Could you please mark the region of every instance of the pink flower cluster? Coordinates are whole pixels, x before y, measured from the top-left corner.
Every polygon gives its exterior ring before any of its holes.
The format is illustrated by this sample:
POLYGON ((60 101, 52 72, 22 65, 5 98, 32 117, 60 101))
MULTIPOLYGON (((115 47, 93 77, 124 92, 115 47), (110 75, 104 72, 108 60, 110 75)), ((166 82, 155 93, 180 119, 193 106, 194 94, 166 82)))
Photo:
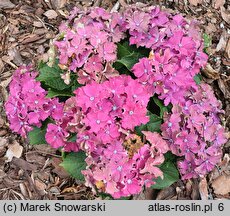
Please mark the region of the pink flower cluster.
POLYGON ((69 21, 64 23, 60 27, 60 36, 65 37, 63 39, 55 41, 55 46, 56 45, 60 54, 59 58, 60 60, 60 64, 66 65, 70 71, 77 72, 78 78, 78 82, 81 84, 87 84, 93 81, 100 82, 111 76, 120 75, 113 70, 111 72, 109 65, 116 60, 116 51, 117 47, 115 43, 119 42, 125 36, 120 25, 123 21, 122 17, 117 13, 110 13, 101 8, 97 8, 91 9, 86 12, 80 11, 76 8, 69 17, 69 21))
POLYGON ((178 163, 181 175, 186 179, 204 175, 211 170, 220 161, 221 155, 221 148, 227 140, 223 128, 220 124, 218 114, 222 112, 220 109, 220 104, 216 99, 211 89, 208 85, 203 84, 199 87, 195 84, 194 77, 207 62, 208 57, 203 51, 202 40, 199 31, 197 31, 195 22, 188 23, 181 15, 172 15, 162 11, 157 7, 149 11, 139 11, 131 9, 126 14, 127 26, 130 36, 130 44, 147 47, 152 49, 149 58, 142 58, 132 69, 134 74, 142 85, 147 88, 163 100, 165 105, 173 104, 172 114, 168 114, 166 121, 162 126, 162 132, 163 138, 167 139, 171 151, 178 156, 183 156, 184 160, 178 163))
POLYGON ((166 12, 161 11, 159 7, 155 7, 149 11, 128 10, 125 15, 126 21, 128 23, 126 27, 129 31, 130 36, 130 44, 151 48, 151 52, 149 58, 142 58, 132 69, 135 75, 145 88, 149 88, 152 92, 157 94, 159 98, 164 100, 165 105, 167 105, 171 102, 173 104, 180 104, 184 102, 184 97, 188 90, 197 88, 194 77, 206 63, 208 57, 203 51, 202 40, 194 22, 189 23, 183 16, 179 15, 174 16, 166 12))
POLYGON ((225 144, 227 140, 226 136, 224 132, 224 128, 220 125, 220 121, 218 115, 219 113, 223 113, 220 102, 216 99, 210 86, 206 84, 201 84, 196 92, 192 92, 186 97, 186 101, 184 105, 173 105, 172 114, 165 116, 165 121, 162 125, 162 135, 167 141, 173 154, 183 157, 185 159, 179 160, 178 166, 183 179, 195 178, 199 176, 203 176, 212 170, 216 164, 220 161, 222 154, 221 148, 223 144, 225 144))
POLYGON ((150 145, 146 143, 135 152, 132 158, 129 157, 123 145, 124 141, 118 140, 111 143, 107 145, 107 147, 100 146, 92 152, 86 160, 87 164, 91 168, 84 171, 83 172, 86 178, 86 185, 90 186, 94 188, 96 187, 101 191, 111 194, 115 198, 125 197, 130 195, 137 194, 141 192, 143 186, 149 187, 155 183, 154 180, 158 177, 163 178, 163 173, 157 166, 163 163, 164 159, 163 154, 168 151, 168 147, 167 143, 163 140, 159 134, 145 131, 147 132, 142 132, 146 135, 146 139, 149 141, 150 145))
POLYGON ((75 92, 76 94, 76 100, 77 106, 81 107, 86 117, 82 120, 86 126, 90 127, 89 131, 95 133, 101 139, 104 144, 109 143, 120 136, 118 131, 120 127, 125 130, 133 130, 135 126, 147 123, 149 120, 148 116, 146 116, 147 110, 146 108, 151 94, 148 93, 147 89, 142 88, 141 84, 134 80, 129 76, 124 75, 120 75, 120 76, 112 78, 105 82, 101 84, 93 83, 77 89, 75 92))
POLYGON ((14 131, 23 136, 26 136, 28 132, 32 130, 32 126, 41 127, 41 121, 44 121, 51 113, 43 107, 49 103, 49 100, 45 98, 47 92, 41 87, 41 83, 36 81, 35 78, 39 73, 32 71, 31 67, 27 66, 23 66, 16 70, 13 76, 12 80, 10 84, 10 95, 5 105, 6 113, 8 118, 10 122, 10 128, 14 131))
POLYGON ((76 96, 67 100, 63 108, 63 119, 57 119, 56 124, 50 123, 47 128, 46 139, 49 144, 55 148, 64 147, 66 151, 73 151, 84 150, 88 156, 86 160, 89 168, 83 172, 87 181, 87 185, 96 185, 98 189, 110 194, 115 198, 139 193, 143 185, 150 186, 154 183, 153 179, 162 176, 162 171, 155 166, 162 164, 164 160, 163 154, 168 151, 168 145, 159 134, 150 132, 143 132, 151 145, 144 143, 134 151, 131 157, 128 153, 128 149, 125 148, 125 142, 135 136, 133 133, 134 127, 148 122, 149 120, 146 114, 147 110, 146 107, 151 95, 137 81, 128 76, 122 75, 110 79, 101 84, 95 82, 79 88, 75 92, 76 96), (76 142, 67 142, 70 133, 77 133, 77 137, 76 142))
POLYGON ((96 147, 95 143, 107 144, 120 139, 121 135, 121 131, 128 133, 134 130, 134 127, 148 122, 149 120, 146 107, 149 100, 150 96, 146 89, 142 88, 141 84, 134 80, 128 76, 123 75, 109 79, 101 84, 95 83, 89 84, 83 87, 79 88, 75 91, 76 97, 68 99, 60 110, 62 118, 55 118, 57 125, 52 124, 48 124, 48 127, 46 137, 48 143, 55 148, 65 146, 66 138, 68 138, 70 133, 77 133, 77 145, 83 142, 84 138, 88 137, 89 143, 86 142, 87 147, 84 148, 94 150, 96 147))
POLYGON ((63 103, 59 103, 55 106, 56 112, 60 114, 57 116, 52 116, 54 120, 54 123, 48 123, 45 138, 48 144, 49 144, 54 148, 62 148, 66 152, 71 152, 71 151, 75 152, 79 151, 79 144, 73 141, 68 141, 71 137, 71 135, 78 133, 80 129, 82 126, 80 122, 82 118, 82 113, 80 109, 81 108, 76 107, 75 102, 75 98, 71 97, 63 103))

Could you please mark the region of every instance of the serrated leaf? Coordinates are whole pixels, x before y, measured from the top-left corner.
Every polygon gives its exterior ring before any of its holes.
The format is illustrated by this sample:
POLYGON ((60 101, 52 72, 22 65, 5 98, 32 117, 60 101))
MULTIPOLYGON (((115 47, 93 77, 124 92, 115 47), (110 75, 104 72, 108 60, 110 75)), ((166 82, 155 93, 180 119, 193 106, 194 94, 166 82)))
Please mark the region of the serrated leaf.
POLYGON ((124 41, 119 42, 117 46, 118 46, 117 51, 117 55, 119 60, 120 59, 125 56, 129 55, 133 53, 138 53, 140 57, 141 56, 144 57, 148 57, 150 52, 150 49, 149 49, 142 47, 138 47, 137 49, 136 45, 129 45, 129 42, 126 40, 122 40, 124 41))
POLYGON ((72 94, 65 90, 62 91, 54 89, 49 88, 48 91, 48 93, 46 97, 49 98, 59 97, 61 96, 64 97, 62 96, 70 97, 74 95, 75 94, 72 94))
POLYGON ((78 82, 75 76, 75 79, 71 79, 71 84, 70 82, 72 92, 76 90, 78 88, 84 86, 79 83, 78 82), (73 80, 73 81, 72 82, 72 80, 73 80))
POLYGON ((69 88, 70 86, 65 84, 63 79, 61 77, 62 71, 58 66, 57 60, 52 68, 47 65, 48 64, 40 63, 38 68, 39 72, 39 77, 38 75, 37 80, 43 82, 48 86, 54 89, 61 90, 63 90, 69 88))
POLYGON ((81 171, 86 169, 86 164, 85 160, 86 156, 84 152, 82 151, 78 151, 80 152, 72 152, 66 155, 64 159, 63 157, 63 161, 60 165, 73 177, 81 181, 85 180, 84 179, 84 177, 81 171))
POLYGON ((179 173, 176 167, 172 161, 168 160, 167 160, 160 166, 159 167, 163 173, 163 179, 160 177, 159 177, 155 180, 153 180, 157 183, 151 186, 154 189, 163 189, 170 186, 171 185, 179 179, 179 173))
POLYGON ((113 62, 113 66, 115 70, 119 71, 119 74, 131 75, 131 73, 129 69, 127 69, 127 67, 123 65, 123 64, 119 62, 115 62, 114 64, 113 62))
POLYGON ((160 109, 160 117, 162 118, 165 111, 166 113, 168 111, 168 109, 163 103, 163 102, 156 97, 155 96, 153 97, 152 98, 155 103, 160 109))
POLYGON ((147 127, 147 131, 155 132, 159 132, 160 130, 161 125, 162 121, 161 120, 157 120, 159 121, 156 121, 152 123, 151 122, 146 125, 147 127))
POLYGON ((195 81, 197 85, 201 85, 200 84, 202 80, 202 76, 199 74, 198 74, 194 76, 194 81, 195 81))
POLYGON ((150 50, 145 48, 138 48, 134 45, 129 45, 129 42, 125 40, 117 44, 117 55, 118 59, 114 64, 115 68, 118 70, 122 68, 122 64, 123 65, 130 71, 134 64, 136 64, 139 60, 139 59, 143 57, 147 57, 149 54, 150 50))
POLYGON ((143 125, 137 126, 135 127, 135 131, 137 134, 137 135, 141 136, 142 135, 142 131, 147 131, 147 125, 145 124, 141 124, 143 125))
POLYGON ((46 126, 45 128, 41 128, 35 127, 33 130, 28 133, 29 144, 30 143, 32 145, 42 144, 46 144, 47 143, 45 139, 46 130, 46 126))
POLYGON ((122 58, 117 60, 116 62, 123 64, 127 69, 132 70, 130 69, 134 66, 133 65, 137 63, 140 57, 137 53, 131 53, 130 55, 122 57, 122 58))
POLYGON ((117 48, 117 58, 120 59, 125 56, 130 55, 132 52, 133 51, 129 49, 129 46, 127 41, 123 42, 125 43, 118 43, 117 48))
POLYGON ((46 139, 45 141, 45 137, 47 126, 49 123, 53 123, 53 120, 48 118, 46 120, 42 122, 42 126, 40 128, 36 127, 34 127, 34 129, 28 133, 28 137, 30 144, 34 145, 41 144, 47 144, 46 139))
POLYGON ((68 142, 76 142, 77 136, 78 135, 74 134, 68 139, 68 142))
POLYGON ((158 116, 155 114, 153 114, 150 112, 149 111, 147 115, 150 116, 149 121, 147 124, 143 124, 139 126, 135 127, 135 129, 136 133, 140 136, 142 135, 142 131, 143 131, 160 132, 160 128, 162 121, 162 119, 158 116))
POLYGON ((177 156, 173 154, 171 153, 173 152, 168 151, 168 152, 164 154, 165 161, 170 161, 174 163, 176 162, 177 156))

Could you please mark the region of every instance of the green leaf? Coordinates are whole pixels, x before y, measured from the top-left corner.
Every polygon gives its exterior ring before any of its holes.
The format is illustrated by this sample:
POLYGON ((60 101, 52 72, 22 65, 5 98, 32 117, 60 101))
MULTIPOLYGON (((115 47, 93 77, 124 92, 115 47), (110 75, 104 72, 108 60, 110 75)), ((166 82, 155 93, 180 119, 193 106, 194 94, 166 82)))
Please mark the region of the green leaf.
POLYGON ((86 164, 85 160, 86 156, 84 152, 82 151, 78 151, 80 152, 72 152, 66 155, 63 161, 60 165, 73 177, 81 181, 85 180, 84 179, 84 177, 81 171, 86 169, 86 164))
POLYGON ((68 142, 76 142, 77 136, 76 134, 72 134, 68 140, 68 142))
POLYGON ((206 49, 211 46, 212 42, 212 38, 207 34, 205 33, 203 34, 204 44, 204 49, 206 49))
POLYGON ((156 132, 160 132, 160 129, 162 121, 160 120, 157 121, 148 123, 146 126, 147 126, 147 131, 156 132))
POLYGON ((98 189, 96 188, 97 195, 99 195, 102 200, 114 200, 114 198, 109 194, 101 192, 98 192, 98 189))
POLYGON ((131 200, 132 198, 132 196, 128 196, 126 197, 121 197, 115 200, 131 200))
POLYGON ((134 66, 133 65, 137 63, 140 57, 141 56, 137 53, 134 53, 134 52, 130 54, 121 58, 122 59, 118 59, 116 62, 123 64, 128 70, 132 70, 130 69, 134 66))
POLYGON ((149 111, 147 115, 150 116, 149 122, 147 124, 143 124, 139 126, 135 127, 135 129, 136 133, 140 136, 142 135, 142 131, 143 131, 160 132, 160 128, 162 121, 162 119, 158 116, 155 114, 153 114, 150 112, 149 111))
POLYGON ((135 130, 137 134, 137 135, 141 136, 142 135, 142 131, 147 131, 147 125, 145 124, 141 124, 143 125, 137 126, 136 125, 135 130))
POLYGON ((44 144, 46 144, 47 143, 45 139, 46 129, 46 127, 42 129, 43 128, 34 127, 34 129, 28 133, 28 138, 31 145, 44 144))
POLYGON ((73 80, 71 77, 71 84, 70 82, 71 88, 71 92, 75 91, 76 89, 84 85, 79 84, 77 80, 76 75, 73 80))
POLYGON ((159 167, 163 173, 163 179, 160 177, 159 177, 155 180, 153 180, 157 183, 151 186, 154 189, 162 189, 168 187, 178 180, 179 178, 179 174, 177 169, 173 162, 169 160, 167 160, 160 166, 159 167))
POLYGON ((74 95, 75 94, 72 94, 69 92, 65 90, 61 90, 63 91, 49 88, 48 91, 48 93, 46 97, 49 98, 51 98, 63 96, 70 97, 74 95))
POLYGON ((59 67, 58 65, 58 61, 56 61, 53 67, 49 67, 47 64, 41 63, 40 63, 38 68, 40 73, 39 72, 39 77, 38 75, 37 80, 43 82, 48 86, 54 89, 59 90, 63 90, 69 88, 70 86, 65 84, 63 79, 61 77, 62 71, 59 67))
POLYGON ((194 76, 194 81, 195 81, 197 85, 201 85, 200 84, 202 80, 202 76, 199 74, 198 74, 194 76))
POLYGON ((28 133, 28 138, 31 145, 43 144, 47 144, 46 139, 45 141, 45 137, 47 126, 49 123, 53 123, 53 120, 52 120, 48 118, 49 119, 46 119, 43 123, 42 121, 42 126, 40 128, 36 127, 34 127, 34 129, 28 133))
POLYGON ((101 192, 98 192, 97 188, 96 191, 97 189, 97 193, 101 198, 103 200, 131 200, 132 198, 132 196, 122 197, 116 199, 114 198, 109 194, 101 192))
POLYGON ((119 62, 114 62, 116 63, 113 63, 114 70, 115 69, 120 72, 118 73, 121 74, 132 75, 129 69, 127 69, 127 67, 123 65, 123 64, 119 62))
POLYGON ((125 40, 117 44, 117 55, 118 59, 114 64, 114 65, 117 70, 122 69, 122 65, 124 65, 130 71, 133 66, 133 65, 137 63, 141 57, 148 57, 150 50, 145 48, 138 48, 134 45, 129 45, 129 41, 125 40))
POLYGON ((63 40, 65 36, 66 33, 65 32, 61 32, 58 36, 57 40, 63 40))
POLYGON ((124 40, 120 42, 119 42, 117 46, 118 46, 117 51, 117 55, 119 60, 120 59, 125 56, 129 55, 133 53, 137 53, 141 56, 144 57, 148 57, 150 52, 150 49, 149 49, 142 47, 138 47, 137 49, 136 45, 129 45, 129 41, 125 40, 124 40))
POLYGON ((118 43, 117 48, 117 58, 120 59, 125 56, 130 55, 133 51, 130 46, 129 47, 128 41, 123 42, 125 43, 118 43))
POLYGON ((168 151, 168 152, 164 154, 165 161, 170 161, 174 163, 176 163, 177 156, 173 154, 171 153, 173 152, 168 151))
POLYGON ((164 112, 168 112, 168 108, 163 104, 163 102, 156 97, 154 97, 156 96, 152 97, 154 102, 155 102, 155 103, 160 109, 160 116, 162 119, 164 112))

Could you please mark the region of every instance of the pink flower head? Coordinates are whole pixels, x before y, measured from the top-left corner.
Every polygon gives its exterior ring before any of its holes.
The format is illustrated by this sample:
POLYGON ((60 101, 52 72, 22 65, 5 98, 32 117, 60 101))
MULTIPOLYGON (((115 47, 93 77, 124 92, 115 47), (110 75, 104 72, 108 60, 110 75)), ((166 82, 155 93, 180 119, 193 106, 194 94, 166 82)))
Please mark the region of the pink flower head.
POLYGON ((84 111, 86 111, 89 107, 94 106, 99 102, 100 98, 101 90, 100 86, 95 84, 96 83, 92 83, 85 86, 86 87, 78 88, 74 93, 76 94, 77 100, 77 105, 83 108, 84 111))
POLYGON ((102 111, 101 112, 97 111, 99 112, 91 112, 88 114, 87 115, 87 119, 86 117, 83 121, 88 127, 89 125, 91 129, 89 129, 93 132, 97 133, 108 124, 108 122, 110 119, 108 115, 109 114, 102 111))
POLYGON ((111 15, 112 14, 108 13, 104 8, 95 7, 97 8, 92 9, 90 13, 90 16, 93 18, 101 18, 105 20, 106 20, 110 19, 111 15))
POLYGON ((151 148, 158 150, 156 151, 162 154, 166 153, 169 149, 168 145, 167 144, 158 133, 154 132, 146 131, 142 131, 142 132, 146 137, 146 138, 151 144, 151 148))
POLYGON ((168 18, 168 14, 165 12, 160 10, 160 7, 156 6, 158 7, 153 8, 150 13, 151 18, 150 22, 152 26, 163 26, 167 24, 169 20, 168 18))
POLYGON ((50 123, 51 124, 48 124, 47 128, 47 132, 45 136, 47 143, 48 143, 54 148, 58 148, 64 146, 65 146, 65 136, 67 135, 60 126, 55 125, 50 123))
POLYGON ((128 104, 123 107, 124 110, 122 122, 122 127, 125 128, 133 130, 135 126, 142 125, 140 124, 145 124, 149 121, 149 117, 147 116, 146 115, 146 110, 141 107, 143 106, 139 104, 141 103, 137 103, 135 104, 128 104))
POLYGON ((52 107, 51 106, 51 110, 50 108, 52 118, 56 120, 60 120, 63 116, 64 115, 63 108, 63 103, 59 103, 58 99, 52 99, 52 101, 50 103, 52 107))
POLYGON ((116 142, 107 147, 106 151, 105 149, 104 151, 105 157, 110 160, 118 162, 126 155, 127 155, 122 145, 122 142, 120 141, 116 141, 116 142))
POLYGON ((96 28, 91 29, 91 32, 95 32, 96 33, 92 34, 89 40, 90 40, 90 44, 95 48, 99 48, 100 45, 107 42, 108 40, 108 33, 107 33, 103 31, 97 31, 99 30, 95 27, 96 28))
POLYGON ((127 18, 127 23, 128 21, 127 28, 130 29, 132 31, 137 30, 135 31, 142 32, 147 32, 149 23, 150 21, 150 15, 148 13, 136 11, 134 12, 133 12, 131 16, 127 18))
POLYGON ((191 37, 185 37, 183 32, 181 31, 176 31, 170 39, 169 38, 168 45, 169 47, 178 51, 183 55, 187 56, 191 54, 195 49, 195 43, 192 39, 191 37))
POLYGON ((58 53, 59 63, 66 67, 66 71, 75 73, 77 81, 84 86, 79 87, 74 91, 75 95, 65 101, 66 97, 55 98, 51 99, 46 97, 47 92, 36 79, 38 72, 34 71, 29 67, 20 67, 15 73, 10 84, 10 94, 5 106, 11 129, 25 137, 35 127, 46 126, 43 121, 50 122, 47 126, 45 137, 48 144, 55 148, 61 148, 65 151, 70 152, 85 151, 87 167, 83 172, 86 180, 86 185, 93 188, 97 187, 97 191, 111 194, 115 198, 141 193, 143 186, 149 187, 155 183, 155 179, 164 175, 159 167, 164 161, 164 154, 169 150, 178 157, 178 166, 182 179, 202 177, 212 170, 220 160, 222 155, 221 148, 227 139, 224 129, 220 123, 221 103, 216 98, 210 86, 202 83, 198 85, 194 82, 194 77, 207 62, 208 57, 203 51, 203 41, 196 21, 189 22, 181 15, 175 15, 162 11, 160 7, 140 8, 131 7, 120 13, 111 13, 101 8, 93 8, 83 12, 75 8, 70 14, 69 19, 59 27, 60 33, 55 42, 58 53), (140 59, 133 67, 131 76, 118 75, 127 71, 118 71, 113 67, 117 57, 117 43, 122 39, 128 39, 130 43, 141 49, 149 49, 149 56, 140 59), (153 95, 161 100, 167 108, 161 127, 161 133, 142 130, 144 137, 138 137, 135 133, 135 127, 149 122, 148 109, 153 103, 148 100, 153 95), (72 136, 76 136, 76 141, 71 141, 72 136))
POLYGON ((120 137, 120 132, 117 130, 119 130, 118 126, 117 126, 113 124, 109 125, 107 125, 98 132, 97 136, 101 139, 103 143, 112 143, 112 142, 120 137))
POLYGON ((100 56, 95 55, 91 57, 90 57, 84 67, 84 68, 88 73, 99 72, 103 70, 103 64, 102 66, 101 58, 98 57, 100 56))
POLYGON ((148 81, 149 77, 149 73, 150 75, 153 69, 152 68, 152 62, 147 58, 141 58, 139 62, 134 65, 132 69, 134 73, 135 76, 141 80, 139 81, 145 82, 143 81, 148 81))
POLYGON ((99 50, 98 48, 99 56, 99 57, 107 61, 115 61, 116 57, 116 45, 114 43, 110 42, 105 42, 104 44, 100 45, 99 50))
POLYGON ((5 105, 6 113, 11 124, 10 127, 12 130, 20 134, 26 138, 28 132, 32 130, 34 126, 41 127, 41 121, 44 121, 50 114, 50 112, 46 112, 44 108, 49 102, 49 99, 45 98, 47 92, 41 87, 41 83, 35 80, 38 73, 34 71, 33 72, 31 67, 26 67, 22 66, 16 70, 13 76, 12 81, 10 84, 10 95, 5 105))
POLYGON ((87 48, 86 44, 87 42, 86 40, 81 38, 78 34, 75 34, 72 40, 71 39, 71 44, 73 51, 72 55, 73 54, 75 53, 77 55, 82 53, 87 48))

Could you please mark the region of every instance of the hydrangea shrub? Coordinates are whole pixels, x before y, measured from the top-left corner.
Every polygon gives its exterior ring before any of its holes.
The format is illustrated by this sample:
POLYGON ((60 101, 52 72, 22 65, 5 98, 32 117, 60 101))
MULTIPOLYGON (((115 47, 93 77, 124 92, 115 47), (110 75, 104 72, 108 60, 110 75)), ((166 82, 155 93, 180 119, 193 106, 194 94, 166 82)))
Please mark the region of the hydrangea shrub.
POLYGON ((86 11, 81 11, 76 8, 71 12, 69 19, 60 26, 60 32, 54 43, 58 53, 58 57, 51 67, 42 62, 36 70, 29 66, 22 66, 15 71, 10 87, 10 96, 5 106, 11 129, 22 136, 28 138, 32 144, 47 143, 53 147, 65 152, 62 165, 67 169, 72 176, 81 180, 85 179, 86 185, 91 187, 96 191, 110 194, 114 199, 140 193, 143 187, 162 188, 168 186, 177 180, 178 174, 173 162, 176 161, 182 179, 188 179, 203 176, 213 169, 221 159, 222 152, 221 148, 226 141, 226 137, 219 116, 223 111, 210 86, 199 80, 200 69, 205 66, 208 57, 204 52, 203 40, 196 21, 188 21, 180 14, 174 15, 154 7, 139 9, 135 7, 131 7, 120 13, 110 13, 101 8, 93 8, 86 11))

